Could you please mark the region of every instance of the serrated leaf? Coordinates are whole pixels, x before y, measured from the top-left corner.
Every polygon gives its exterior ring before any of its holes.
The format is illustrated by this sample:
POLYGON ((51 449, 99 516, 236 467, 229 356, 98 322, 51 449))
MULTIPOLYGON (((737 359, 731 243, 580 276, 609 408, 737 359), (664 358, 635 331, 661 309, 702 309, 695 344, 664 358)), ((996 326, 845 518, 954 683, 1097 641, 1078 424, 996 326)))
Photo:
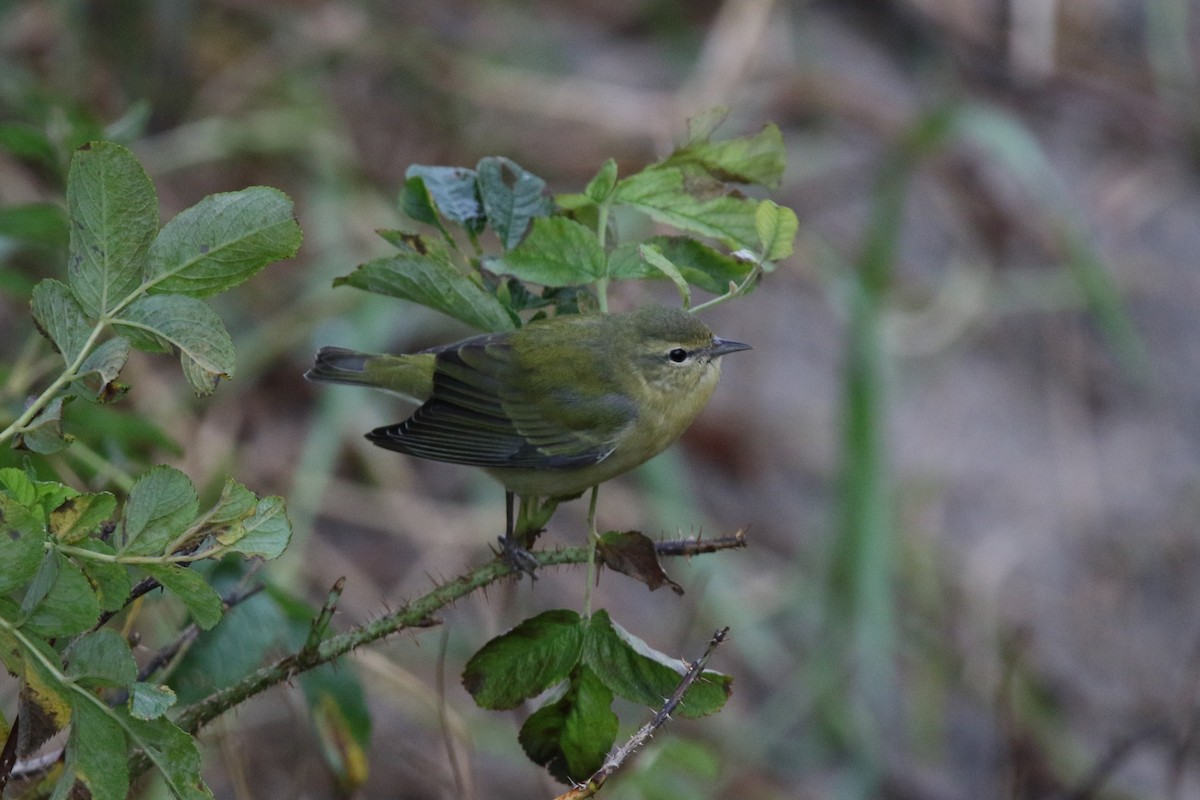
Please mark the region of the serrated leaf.
POLYGON ((786 153, 779 128, 773 124, 768 124, 758 134, 715 142, 708 141, 712 131, 703 131, 712 121, 703 121, 702 126, 690 131, 690 142, 674 152, 660 164, 665 167, 698 168, 720 181, 759 185, 769 188, 777 188, 783 176, 786 153))
POLYGON ((724 106, 718 106, 700 112, 688 118, 686 123, 688 134, 686 144, 690 145, 703 143, 707 142, 719 127, 725 122, 729 115, 730 109, 724 106))
POLYGON ((639 249, 642 244, 655 246, 672 262, 688 283, 710 293, 721 294, 728 290, 730 282, 739 283, 747 276, 754 265, 719 252, 700 241, 689 237, 656 236, 641 242, 628 242, 617 247, 609 256, 609 272, 612 279, 636 279, 661 278, 666 277, 642 258, 639 249))
POLYGON ((430 255, 410 253, 378 259, 365 263, 348 275, 334 280, 334 285, 348 285, 368 291, 412 301, 441 312, 483 331, 509 330, 516 327, 512 317, 497 298, 469 277, 457 271, 452 264, 430 255))
POLYGON ((530 759, 546 768, 555 778, 564 783, 581 783, 601 767, 615 740, 619 722, 611 707, 614 694, 585 666, 581 666, 571 677, 571 682, 563 696, 541 707, 527 719, 519 734, 519 741, 530 759))
POLYGON ((591 231, 573 220, 564 217, 536 218, 529 234, 517 247, 501 257, 487 259, 488 267, 497 273, 513 276, 521 280, 549 287, 562 287, 589 283, 604 276, 606 271, 606 260, 604 251, 596 237, 591 231))
POLYGON ((195 740, 164 716, 147 720, 133 718, 125 708, 112 709, 112 715, 120 724, 131 747, 142 750, 149 758, 168 788, 177 800, 212 800, 213 795, 204 783, 201 775, 202 759, 195 740))
POLYGON ((791 255, 794 248, 794 241, 799 228, 798 219, 793 210, 779 205, 769 200, 764 200, 758 206, 755 216, 755 225, 764 261, 778 261, 791 255))
POLYGON ((464 686, 479 706, 495 710, 512 708, 566 679, 579 659, 583 640, 583 628, 579 615, 574 611, 558 609, 548 611, 526 620, 511 630, 492 639, 470 658, 464 670, 462 680, 464 686))
POLYGON ((414 176, 406 178, 399 197, 399 204, 403 213, 414 221, 434 226, 448 239, 449 235, 438 214, 432 198, 423 178, 419 176, 414 176))
POLYGON ((29 755, 69 723, 73 714, 67 690, 60 678, 48 669, 46 664, 57 664, 58 656, 44 641, 35 638, 31 640, 35 652, 29 652, 21 645, 20 675, 22 680, 18 700, 18 714, 21 721, 17 751, 18 756, 29 755))
POLYGON ((120 725, 98 705, 96 699, 72 695, 73 715, 71 733, 67 743, 64 766, 50 800, 73 800, 77 798, 92 798, 96 800, 127 797, 129 789, 129 779, 125 735, 120 725))
POLYGON ((187 476, 175 468, 161 465, 151 469, 138 478, 129 492, 116 538, 118 553, 125 555, 162 555, 165 547, 179 536, 197 516, 198 502, 195 487, 187 476))
POLYGON ((213 628, 220 620, 224 611, 221 597, 205 580, 202 576, 190 569, 174 564, 145 564, 140 566, 146 574, 155 579, 184 604, 198 626, 205 630, 213 628))
POLYGON ((376 229, 375 233, 387 242, 403 252, 410 253, 426 254, 430 248, 438 246, 438 243, 429 240, 420 234, 401 229, 376 229))
MULTIPOLYGON (((178 695, 180 704, 193 703, 237 681, 262 664, 267 654, 284 647, 295 648, 304 642, 302 633, 297 640, 275 597, 269 591, 258 594, 231 608, 216 627, 202 633, 188 650, 176 669, 170 674, 169 683, 178 695)), ((213 572, 218 575, 223 572, 223 565, 213 572)), ((307 619, 303 628, 307 632, 307 619)), ((227 585, 234 586, 232 579, 227 585)))
MULTIPOLYGON (((457 167, 418 165, 413 164, 406 171, 406 195, 413 179, 419 179, 428 195, 429 200, 439 213, 447 219, 475 232, 483 229, 484 211, 478 195, 477 176, 473 170, 457 167)), ((403 209, 416 220, 432 224, 433 220, 423 218, 426 214, 418 202, 413 204, 414 215, 410 210, 410 201, 402 197, 403 209)))
POLYGON ((616 185, 618 169, 615 159, 609 158, 602 166, 596 175, 586 185, 584 193, 590 200, 598 204, 604 202, 611 194, 616 185))
POLYGON ((268 560, 276 558, 283 553, 289 543, 292 531, 290 522, 287 517, 284 501, 281 497, 273 496, 259 499, 252 515, 240 520, 226 531, 216 537, 219 543, 230 546, 232 552, 237 552, 247 556, 258 556, 268 560))
POLYGON ((46 405, 14 439, 14 448, 26 450, 42 454, 51 454, 61 451, 73 441, 74 437, 64 432, 62 428, 62 409, 66 398, 59 396, 46 405))
POLYGON ((169 221, 158 234, 150 248, 146 277, 148 292, 203 297, 218 293, 241 283, 272 262, 292 257, 300 246, 302 235, 295 218, 291 200, 277 189, 258 186, 233 192, 210 195, 169 221))
POLYGON ((67 285, 54 279, 44 279, 35 286, 32 295, 31 310, 38 329, 52 341, 56 349, 63 357, 66 364, 71 365, 84 349, 93 326, 86 318, 76 298, 67 285))
POLYGON ((78 494, 67 499, 50 513, 48 527, 50 534, 62 544, 74 544, 85 538, 94 531, 104 522, 111 518, 116 508, 116 499, 110 492, 78 494))
POLYGON ((0 596, 5 596, 17 588, 26 586, 37 570, 44 557, 44 549, 43 544, 46 540, 44 533, 31 525, 16 527, 0 497, 0 563, 3 567, 0 571, 0 596))
POLYGON ((215 526, 226 524, 239 520, 253 513, 258 502, 258 498, 247 488, 227 475, 220 498, 208 517, 208 524, 215 526))
POLYGON ((667 258, 657 246, 647 243, 642 243, 639 247, 639 254, 649 265, 659 271, 673 282, 679 292, 684 309, 691 307, 691 294, 689 285, 678 267, 667 258))
POLYGON ((131 684, 128 705, 128 709, 131 716, 140 720, 151 720, 162 716, 175 704, 176 695, 168 686, 138 681, 131 684))
POLYGON ((723 194, 712 196, 694 196, 688 191, 683 170, 677 167, 664 167, 643 171, 620 181, 614 193, 614 203, 634 208, 661 222, 679 229, 715 239, 732 249, 755 248, 757 244, 754 216, 758 203, 749 199, 723 194))
POLYGON ((32 581, 22 602, 20 627, 26 631, 47 638, 73 635, 84 631, 95 623, 100 613, 99 602, 89 582, 77 566, 57 551, 48 551, 32 581))
POLYGON ((149 247, 158 229, 158 205, 153 184, 132 153, 122 146, 107 142, 93 142, 80 148, 73 157, 68 179, 67 198, 71 223, 68 270, 68 281, 84 312, 93 318, 98 318, 115 308, 140 286, 149 247))
POLYGON ((116 336, 100 344, 86 358, 80 368, 75 386, 81 395, 92 401, 106 402, 123 393, 123 389, 114 382, 127 362, 130 350, 130 341, 122 336, 116 336))
POLYGON ((501 157, 484 157, 476 167, 479 194, 488 223, 496 233, 504 249, 509 251, 519 243, 534 218, 548 216, 554 209, 553 200, 544 194, 546 185, 545 181, 509 159, 501 157))
MULTIPOLYGON (((606 611, 601 610, 594 614, 586 632, 582 659, 615 694, 653 708, 659 708, 678 686, 686 670, 685 663, 662 654, 612 621, 606 611)), ((690 687, 677 708, 677 713, 687 717, 703 716, 719 710, 728 698, 732 681, 728 676, 707 669, 690 687)))
MULTIPOLYGON (((102 611, 114 611, 120 609, 129 597, 132 587, 128 568, 123 564, 112 561, 81 557, 76 560, 96 595, 102 611)), ((116 550, 107 543, 94 538, 90 538, 76 544, 79 548, 108 556, 115 556, 116 550)))
POLYGON ((181 295, 152 295, 139 298, 112 321, 114 326, 138 348, 150 352, 171 352, 177 354, 189 383, 198 395, 206 395, 212 392, 220 378, 230 378, 234 370, 234 348, 230 337, 219 317, 201 300, 181 295))
POLYGON ((110 628, 101 628, 79 638, 70 645, 65 654, 66 675, 90 687, 124 687, 136 681, 138 671, 133 655, 127 642, 118 632, 110 628))

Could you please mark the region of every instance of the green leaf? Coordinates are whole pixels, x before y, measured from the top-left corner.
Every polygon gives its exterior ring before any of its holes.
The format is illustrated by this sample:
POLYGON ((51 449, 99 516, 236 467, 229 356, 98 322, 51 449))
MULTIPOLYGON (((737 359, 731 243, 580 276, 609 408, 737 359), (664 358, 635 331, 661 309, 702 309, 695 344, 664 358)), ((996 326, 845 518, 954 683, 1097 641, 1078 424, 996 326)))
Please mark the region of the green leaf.
POLYGON ((694 190, 700 197, 689 193, 683 170, 677 167, 666 167, 647 170, 624 179, 618 183, 614 196, 614 203, 634 208, 665 224, 720 241, 732 249, 754 249, 758 242, 754 219, 757 201, 723 194, 712 194, 709 187, 694 190))
POLYGON ((135 719, 125 708, 116 708, 110 712, 119 722, 125 733, 131 747, 143 751, 160 774, 168 788, 178 800, 212 800, 213 795, 204 783, 201 775, 202 759, 195 740, 164 716, 148 720, 135 719))
POLYGON ((234 351, 231 339, 219 317, 201 300, 181 295, 153 295, 141 297, 122 312, 119 318, 113 320, 114 326, 138 348, 150 352, 170 352, 178 354, 186 377, 197 395, 211 394, 220 378, 231 378, 234 368, 234 351))
MULTIPOLYGON (((46 540, 44 532, 37 530, 31 525, 16 526, 4 503, 4 498, 0 496, 0 563, 3 567, 0 571, 0 596, 6 596, 15 589, 26 586, 36 572, 44 557, 44 549, 43 544, 46 540)), ((33 521, 28 515, 25 519, 33 521)))
POLYGON ((684 308, 689 308, 691 304, 691 293, 688 283, 677 266, 664 256, 660 248, 652 244, 644 243, 639 246, 639 254, 648 264, 663 274, 675 284, 679 292, 684 308))
POLYGON ((123 555, 162 555, 165 548, 185 531, 197 515, 198 501, 195 487, 187 476, 175 468, 161 465, 151 469, 137 479, 130 491, 116 537, 118 552, 123 555))
POLYGON ((125 734, 118 722, 100 706, 99 699, 72 694, 72 726, 66 749, 64 769, 51 796, 51 800, 73 800, 77 798, 113 799, 126 797, 129 790, 129 780, 125 734))
POLYGON ((47 552, 22 601, 22 629, 45 638, 74 635, 92 626, 100 616, 100 605, 91 585, 79 568, 59 552, 53 550, 47 552))
POLYGON ((75 388, 81 395, 92 401, 104 402, 122 393, 122 389, 114 383, 128 360, 130 349, 130 341, 122 336, 116 336, 100 344, 85 359, 79 370, 75 388))
POLYGON ((94 532, 100 525, 112 517, 116 507, 116 498, 110 493, 82 493, 69 498, 50 513, 48 524, 50 534, 58 541, 65 544, 75 544, 94 532))
POLYGON ((482 230, 484 222, 484 211, 478 195, 477 176, 473 170, 459 167, 412 165, 405 171, 406 183, 402 204, 405 212, 418 221, 434 224, 437 218, 429 219, 428 211, 418 202, 409 199, 411 185, 415 198, 421 198, 421 192, 411 183, 414 178, 420 180, 431 204, 445 218, 475 232, 482 230))
POLYGON ((56 205, 48 203, 30 203, 0 208, 0 245, 4 245, 7 240, 27 245, 51 248, 59 248, 67 245, 69 238, 69 222, 63 209, 56 205))
POLYGON ((434 256, 430 255, 409 253, 374 260, 360 266, 350 274, 334 281, 334 286, 346 285, 372 292, 412 301, 441 312, 483 331, 509 330, 515 327, 514 320, 497 298, 468 276, 460 272, 447 260, 434 256))
POLYGON ((93 327, 85 317, 82 309, 68 285, 53 279, 44 279, 34 287, 31 304, 32 314, 39 330, 51 340, 68 365, 72 364, 82 351, 86 344, 93 327))
POLYGON ((401 210, 412 220, 436 227, 447 240, 451 237, 442 222, 424 179, 419 176, 408 177, 400 192, 399 203, 401 210))
POLYGON ((793 253, 795 237, 798 231, 798 218, 793 210, 779 205, 769 200, 764 200, 759 205, 755 214, 755 225, 764 261, 777 261, 787 257, 793 253))
POLYGON ((584 194, 595 203, 603 203, 612 193, 616 185, 618 168, 615 160, 609 157, 598 172, 589 182, 585 188, 584 194))
POLYGON ((713 294, 721 294, 728 290, 730 282, 740 283, 753 268, 753 264, 722 254, 702 242, 689 237, 655 236, 641 242, 628 242, 617 247, 609 257, 609 272, 612 279, 641 279, 666 277, 643 259, 639 249, 643 244, 656 247, 675 265, 680 273, 690 284, 713 294))
POLYGON ((483 208, 489 223, 499 238, 504 250, 510 250, 518 244, 534 218, 548 216, 554 209, 553 200, 544 194, 546 185, 545 181, 507 158, 497 157, 485 157, 476 166, 478 186, 483 208))
POLYGON ((81 637, 70 645, 65 654, 67 675, 83 684, 93 688, 108 687, 124 687, 136 681, 138 670, 131 650, 125 639, 116 631, 110 628, 101 628, 81 637))
POLYGON ((501 257, 487 259, 488 266, 495 272, 513 276, 519 279, 544 286, 559 287, 590 283, 605 275, 606 259, 603 249, 593 233, 575 221, 564 217, 536 218, 529 234, 516 248, 501 257))
POLYGON ((279 190, 258 186, 235 192, 210 195, 169 221, 158 234, 150 248, 146 278, 148 291, 202 297, 215 294, 241 283, 272 262, 292 257, 301 245, 302 233, 295 219, 291 200, 279 190))
POLYGON ((780 130, 775 124, 768 124, 756 135, 715 142, 707 140, 713 130, 705 130, 712 121, 704 121, 700 126, 693 128, 689 125, 691 138, 688 144, 674 152, 652 170, 668 167, 698 168, 720 181, 759 185, 769 188, 778 188, 783 175, 786 155, 780 130))
POLYGON ((131 716, 140 720, 152 720, 163 716, 174 704, 176 700, 176 695, 168 686, 143 682, 134 682, 130 688, 130 694, 128 704, 128 709, 131 716))
POLYGON ((93 142, 82 147, 74 154, 68 178, 67 197, 71 228, 68 273, 69 283, 84 311, 94 319, 113 310, 139 287, 149 247, 158 229, 158 205, 153 185, 136 158, 126 148, 107 142, 93 142))
POLYGON ((55 398, 40 411, 15 437, 13 446, 18 449, 24 449, 43 454, 51 454, 61 451, 73 441, 74 437, 65 433, 62 428, 62 407, 67 398, 60 396, 55 398))
POLYGON ((526 699, 535 696, 565 679, 579 660, 583 639, 583 629, 579 615, 574 611, 560 609, 547 611, 524 621, 509 631, 493 639, 471 657, 464 670, 462 682, 479 706, 495 710, 513 708, 526 699))
POLYGON ((718 106, 697 113, 686 120, 688 135, 686 144, 691 145, 707 143, 716 130, 725 122, 729 115, 730 109, 724 106, 718 106))
POLYGON ((23 530, 28 529, 43 533, 50 512, 67 499, 80 493, 75 490, 56 481, 36 481, 19 468, 0 468, 0 509, 7 523, 23 530))
POLYGON ((290 522, 287 517, 283 498, 276 496, 259 499, 252 515, 238 521, 216 537, 219 543, 230 546, 231 550, 247 556, 259 556, 268 560, 276 558, 285 550, 290 540, 292 531, 290 522))
MULTIPOLYGON (((600 610, 593 615, 585 636, 582 659, 615 694, 653 708, 659 708, 678 686, 686 670, 685 663, 656 651, 612 621, 606 611, 600 610)), ((687 717, 699 717, 718 711, 729 697, 732 678, 707 669, 690 687, 677 708, 677 713, 687 717)))
POLYGON ((240 520, 251 514, 257 505, 258 499, 250 490, 231 477, 227 476, 219 500, 208 516, 208 524, 215 526, 232 523, 240 520))
POLYGON ((6 150, 19 159, 39 162, 47 166, 56 166, 58 159, 57 154, 45 132, 28 124, 16 122, 0 123, 0 147, 6 150))
MULTIPOLYGON (((97 597, 103 611, 114 611, 120 609, 129 597, 132 587, 128 568, 123 564, 110 561, 77 556, 72 559, 81 568, 97 597)), ((116 550, 107 543, 94 538, 89 538, 77 544, 78 548, 107 556, 115 556, 116 550)))
POLYGON ((155 579, 182 602, 200 628, 207 630, 212 628, 221 620, 224 610, 220 595, 195 571, 175 564, 165 563, 140 565, 147 575, 155 579))
MULTIPOLYGON (((169 683, 178 695, 180 704, 192 703, 232 684, 260 666, 268 653, 286 647, 297 647, 291 628, 276 599, 267 592, 258 594, 231 608, 216 627, 202 633, 188 650, 177 668, 169 677, 169 683)), ((213 573, 218 576, 224 573, 232 573, 228 582, 214 578, 214 583, 227 585, 232 589, 242 572, 237 562, 222 562, 213 573)))
POLYGON ((21 720, 17 752, 33 752, 70 722, 72 714, 71 703, 67 687, 49 665, 56 664, 59 657, 48 644, 39 638, 25 637, 25 641, 18 644, 18 639, 0 630, 0 646, 7 652, 21 653, 18 659, 6 659, 6 664, 21 676, 21 685, 18 700, 18 713, 21 720))
POLYGON ((611 709, 613 694, 586 666, 580 666, 572 676, 570 684, 561 698, 547 703, 530 716, 520 730, 519 741, 530 759, 546 768, 557 779, 565 783, 582 783, 603 765, 607 754, 614 743, 618 728, 618 718, 611 709))

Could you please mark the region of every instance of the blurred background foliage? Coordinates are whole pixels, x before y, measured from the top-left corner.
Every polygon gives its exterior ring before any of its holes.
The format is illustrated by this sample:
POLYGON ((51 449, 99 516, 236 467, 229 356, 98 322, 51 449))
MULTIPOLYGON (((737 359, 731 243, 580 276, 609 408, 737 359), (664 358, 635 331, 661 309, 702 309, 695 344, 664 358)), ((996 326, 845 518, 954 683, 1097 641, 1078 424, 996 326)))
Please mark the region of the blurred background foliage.
MULTIPOLYGON (((168 360, 134 359, 123 377, 134 389, 118 406, 67 410, 80 446, 39 465, 84 488, 121 488, 148 464, 171 462, 214 491, 228 471, 260 493, 284 493, 298 534, 288 555, 267 573, 278 588, 318 603, 338 575, 349 576, 337 626, 364 620, 481 560, 502 523, 499 488, 469 471, 374 450, 359 434, 406 412, 387 397, 306 385, 300 376, 319 343, 404 352, 466 332, 421 309, 329 285, 387 247, 372 231, 397 226, 396 194, 409 163, 473 165, 482 155, 504 155, 548 179, 554 191, 577 191, 609 155, 628 172, 667 152, 689 114, 725 104, 730 135, 778 122, 789 152, 789 172, 776 199, 801 215, 799 251, 757 293, 708 315, 719 335, 754 343, 754 352, 730 361, 715 401, 678 447, 602 493, 601 524, 666 536, 751 529, 749 550, 673 565, 688 594, 648 593, 618 576, 604 575, 595 601, 660 650, 695 656, 716 626, 733 628, 712 666, 735 675, 735 697, 717 718, 674 723, 607 792, 630 798, 1200 797, 1196 733, 1200 659, 1200 202, 1199 5, 1188 0, 704 0, 349 2, 314 0, 136 0, 120 3, 0 1, 0 392, 47 368, 48 349, 28 324, 28 289, 64 267, 63 183, 71 148, 98 136, 129 144, 156 182, 165 219, 209 193, 266 183, 294 197, 306 239, 300 255, 218 301, 238 349, 238 374, 209 400, 194 400, 168 360)), ((456 679, 468 654, 519 618, 581 594, 582 574, 569 570, 460 602, 437 630, 400 638, 356 655, 374 730, 364 772, 352 753, 336 776, 319 756, 336 712, 311 718, 297 687, 274 690, 206 731, 210 781, 220 797, 541 797, 556 791, 519 753, 516 717, 476 710, 456 679)), ((583 512, 572 503, 553 522, 549 541, 580 542, 583 512)), ((672 296, 665 292, 613 297, 615 308, 672 296)), ((622 719, 631 730, 648 712, 630 707, 622 719)))

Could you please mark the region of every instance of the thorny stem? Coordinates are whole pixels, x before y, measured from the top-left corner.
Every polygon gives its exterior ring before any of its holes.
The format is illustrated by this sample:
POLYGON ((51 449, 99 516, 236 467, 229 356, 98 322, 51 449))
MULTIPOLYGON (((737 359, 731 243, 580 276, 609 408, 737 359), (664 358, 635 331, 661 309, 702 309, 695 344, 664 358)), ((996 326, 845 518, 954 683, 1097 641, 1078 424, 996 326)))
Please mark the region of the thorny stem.
POLYGON ((609 756, 604 765, 584 783, 559 796, 554 800, 581 800, 595 796, 605 782, 633 753, 646 744, 656 731, 669 720, 671 714, 681 701, 685 693, 701 675, 716 648, 725 641, 729 628, 725 627, 715 632, 702 656, 689 664, 688 669, 672 694, 654 716, 625 743, 609 756))

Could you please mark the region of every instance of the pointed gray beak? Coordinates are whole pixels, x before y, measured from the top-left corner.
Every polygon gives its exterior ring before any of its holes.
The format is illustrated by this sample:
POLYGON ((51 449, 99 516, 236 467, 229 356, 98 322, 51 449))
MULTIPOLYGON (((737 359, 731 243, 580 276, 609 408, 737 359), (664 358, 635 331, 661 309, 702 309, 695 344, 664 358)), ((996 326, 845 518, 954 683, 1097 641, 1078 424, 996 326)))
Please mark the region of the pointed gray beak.
POLYGON ((718 337, 714 337, 713 343, 708 350, 708 355, 715 358, 726 354, 739 351, 752 349, 750 345, 743 343, 729 340, 725 340, 718 337))

